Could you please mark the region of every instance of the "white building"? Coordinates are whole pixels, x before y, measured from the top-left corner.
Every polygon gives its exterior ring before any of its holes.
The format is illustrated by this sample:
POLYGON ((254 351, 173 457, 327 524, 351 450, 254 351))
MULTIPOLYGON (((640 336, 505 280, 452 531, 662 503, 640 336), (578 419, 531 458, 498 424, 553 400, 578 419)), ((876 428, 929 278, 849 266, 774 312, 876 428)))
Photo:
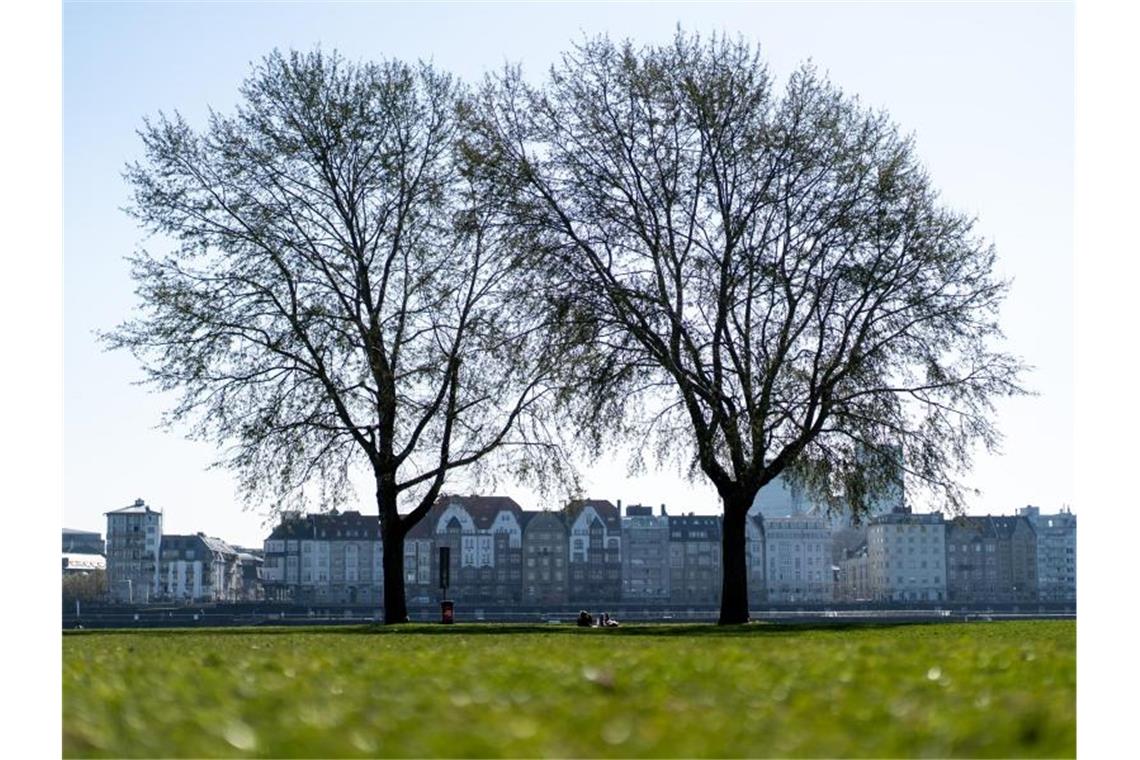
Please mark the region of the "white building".
POLYGON ((1056 514, 1040 514, 1040 507, 1028 506, 1018 510, 1017 514, 1027 518, 1035 530, 1037 545, 1037 569, 1038 599, 1043 602, 1076 602, 1076 518, 1068 508, 1056 514))
POLYGON ((767 602, 774 604, 803 603, 825 603, 833 601, 834 585, 831 556, 831 537, 827 521, 821 517, 807 514, 788 517, 766 518, 763 522, 764 554, 767 565, 767 602))
POLYGON ((867 545, 867 568, 871 599, 877 601, 946 601, 946 538, 945 525, 941 513, 915 514, 900 510, 873 518, 868 528, 867 545))
POLYGON ((105 513, 107 518, 107 551, 106 555, 109 593, 113 601, 133 603, 146 603, 159 594, 159 558, 162 530, 162 513, 147 506, 142 499, 137 499, 131 506, 105 513))
POLYGON ((164 600, 193 602, 235 602, 242 598, 242 569, 238 552, 224 541, 199 533, 194 535, 166 535, 162 537, 159 596, 164 600))

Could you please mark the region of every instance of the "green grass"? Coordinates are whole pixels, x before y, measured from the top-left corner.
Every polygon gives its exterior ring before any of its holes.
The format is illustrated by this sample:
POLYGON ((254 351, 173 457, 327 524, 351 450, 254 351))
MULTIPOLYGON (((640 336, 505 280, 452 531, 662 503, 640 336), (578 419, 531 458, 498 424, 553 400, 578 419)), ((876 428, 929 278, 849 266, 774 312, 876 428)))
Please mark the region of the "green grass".
POLYGON ((797 757, 898 756, 1075 757, 1075 622, 1037 621, 884 626, 635 626, 605 631, 565 627, 471 625, 300 629, 231 629, 73 633, 63 638, 63 747, 65 756, 177 757, 512 756, 797 757))

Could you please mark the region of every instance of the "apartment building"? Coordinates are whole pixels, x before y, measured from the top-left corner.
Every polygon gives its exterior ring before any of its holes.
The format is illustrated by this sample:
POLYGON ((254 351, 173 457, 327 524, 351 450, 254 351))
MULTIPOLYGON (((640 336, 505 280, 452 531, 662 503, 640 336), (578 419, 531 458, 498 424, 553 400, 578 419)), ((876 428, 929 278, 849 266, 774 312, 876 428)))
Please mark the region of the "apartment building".
MULTIPOLYGON (((449 596, 456 601, 471 604, 503 605, 521 603, 523 582, 523 510, 512 498, 496 496, 448 496, 441 498, 425 518, 434 543, 434 550, 430 549, 433 585, 438 587, 439 571, 438 548, 445 546, 450 548, 451 561, 449 596)), ((424 546, 416 545, 416 559, 418 564, 424 546)), ((407 551, 406 547, 405 573, 409 573, 407 551)), ((423 537, 417 534, 416 541, 422 541, 423 537)))
POLYGON ((380 535, 378 518, 374 515, 366 516, 357 511, 333 512, 309 514, 286 513, 265 542, 262 576, 265 598, 272 601, 291 601, 305 603, 358 604, 377 605, 381 603, 383 583, 383 546, 380 535))
POLYGON ((62 571, 64 576, 75 575, 86 575, 93 572, 106 570, 106 560, 101 554, 85 553, 66 553, 62 553, 62 571))
POLYGON ((147 603, 159 595, 159 555, 162 531, 162 512, 151 509, 142 499, 138 499, 132 504, 123 508, 107 512, 107 555, 108 593, 112 601, 131 603, 147 603))
POLYGON ((614 504, 605 500, 572 500, 565 509, 565 518, 569 527, 569 576, 568 595, 570 603, 611 603, 619 601, 622 595, 622 557, 620 512, 614 504))
POLYGON ((912 513, 902 507, 890 513, 873 517, 867 529, 867 567, 870 599, 880 602, 911 602, 920 601, 941 602, 947 600, 946 547, 946 527, 941 513, 912 513))
POLYGON ((1017 514, 1028 519, 1036 534, 1038 599, 1043 602, 1058 603, 1076 603, 1076 516, 1067 508, 1056 514, 1041 514, 1040 507, 1028 506, 1019 510, 1017 514))
POLYGON ((1037 537, 1032 525, 1025 516, 960 516, 949 522, 946 529, 947 592, 950 601, 967 604, 1016 604, 1037 602, 1037 537))
POLYGON ((264 601, 264 592, 262 583, 263 549, 246 548, 235 546, 234 548, 237 552, 241 575, 240 601, 264 601))
POLYGON ((161 541, 159 599, 166 601, 197 602, 235 602, 243 599, 243 575, 239 552, 220 539, 198 533, 193 535, 163 535, 161 541))
POLYGON ((700 516, 691 514, 669 517, 669 551, 670 603, 675 604, 706 605, 719 603, 721 595, 722 571, 722 532, 721 519, 716 516, 700 516))
POLYGON ((827 520, 815 515, 801 514, 793 516, 764 519, 763 523, 765 554, 767 565, 767 601, 772 604, 825 603, 832 601, 834 596, 834 585, 831 567, 831 537, 827 520))
POLYGON ((569 566, 569 536, 563 514, 559 512, 523 512, 523 539, 522 598, 525 604, 545 604, 562 605, 568 602, 569 566))
POLYGON ((846 549, 845 554, 836 564, 835 601, 845 603, 869 602, 872 598, 870 580, 868 550, 867 544, 851 549, 846 549))
POLYGON ((665 505, 661 505, 661 514, 654 515, 652 507, 641 505, 628 505, 622 521, 622 600, 631 602, 664 603, 669 600, 670 590, 669 565, 669 519, 665 512, 665 505))

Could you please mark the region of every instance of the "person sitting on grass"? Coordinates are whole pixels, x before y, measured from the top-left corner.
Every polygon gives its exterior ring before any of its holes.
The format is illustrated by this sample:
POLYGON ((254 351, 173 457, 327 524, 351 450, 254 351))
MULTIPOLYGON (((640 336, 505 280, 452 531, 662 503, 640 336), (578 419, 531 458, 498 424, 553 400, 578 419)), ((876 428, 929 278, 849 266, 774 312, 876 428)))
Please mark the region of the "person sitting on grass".
POLYGON ((615 619, 611 618, 608 613, 604 612, 601 619, 600 624, 603 627, 617 627, 621 624, 615 619))
POLYGON ((580 627, 593 627, 595 624, 593 617, 585 610, 581 610, 577 620, 577 625, 580 627))

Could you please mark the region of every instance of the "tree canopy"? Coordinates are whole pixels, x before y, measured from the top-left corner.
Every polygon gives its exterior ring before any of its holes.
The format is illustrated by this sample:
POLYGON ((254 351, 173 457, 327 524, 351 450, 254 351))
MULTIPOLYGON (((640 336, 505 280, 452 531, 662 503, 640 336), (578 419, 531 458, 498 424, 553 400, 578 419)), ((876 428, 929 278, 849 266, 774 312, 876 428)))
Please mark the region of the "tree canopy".
POLYGON ((483 86, 471 143, 486 184, 512 188, 511 214, 518 228, 542 243, 544 274, 569 295, 569 322, 586 333, 593 352, 580 366, 583 390, 575 413, 578 423, 599 432, 624 419, 639 436, 655 433, 660 451, 685 457, 716 486, 725 507, 722 623, 747 620, 743 522, 760 486, 787 472, 829 503, 865 510, 870 496, 907 476, 908 486, 926 488, 954 510, 962 505, 961 475, 976 444, 997 445, 993 399, 1020 392, 1021 362, 1001 350, 998 310, 1008 286, 994 274, 995 250, 975 233, 973 220, 943 206, 913 147, 885 113, 864 107, 805 64, 779 90, 757 50, 743 41, 678 32, 671 44, 639 48, 602 38, 588 39, 563 56, 542 86, 529 85, 518 68, 508 68, 483 86))
POLYGON ((239 473, 244 495, 284 503, 319 481, 329 502, 342 498, 357 464, 372 474, 385 547, 385 619, 404 619, 402 536, 427 512, 456 468, 497 462, 525 475, 559 467, 562 421, 599 451, 622 436, 688 462, 715 486, 724 504, 722 623, 747 620, 744 519, 762 485, 785 473, 830 504, 865 511, 874 495, 905 480, 959 510, 964 492, 959 480, 976 445, 996 446, 993 400, 1021 392, 1022 363, 1002 349, 998 315, 1009 285, 994 274, 995 253, 969 217, 945 207, 908 139, 885 113, 866 107, 805 64, 778 88, 757 50, 745 41, 678 33, 669 45, 638 47, 590 38, 564 55, 541 86, 528 85, 518 67, 489 78, 475 95, 430 66, 395 62, 350 64, 334 54, 272 54, 247 79, 233 115, 213 113, 201 131, 176 114, 144 123, 145 158, 126 169, 138 221, 176 244, 163 255, 142 251, 132 259, 143 312, 106 336, 111 346, 133 350, 156 387, 181 393, 168 419, 227 447, 223 463, 239 473))
POLYGON ((145 228, 174 243, 166 252, 141 251, 131 259, 142 313, 105 336, 111 346, 132 350, 155 387, 180 394, 167 423, 191 425, 192 434, 225 446, 223 464, 238 473, 246 500, 270 499, 278 507, 307 498, 306 484, 320 483, 322 500, 335 505, 349 493, 350 474, 361 468, 372 476, 384 540, 385 614, 390 623, 404 618, 403 535, 428 511, 449 475, 459 467, 480 465, 504 445, 514 451, 500 462, 523 474, 559 462, 545 427, 562 348, 547 336, 547 285, 527 264, 530 245, 524 234, 499 222, 500 195, 477 192, 458 140, 464 90, 453 78, 425 64, 353 63, 319 52, 269 55, 241 88, 241 104, 229 115, 212 112, 204 129, 196 129, 178 114, 146 121, 140 133, 145 153, 124 175, 135 193, 131 212, 145 228))

